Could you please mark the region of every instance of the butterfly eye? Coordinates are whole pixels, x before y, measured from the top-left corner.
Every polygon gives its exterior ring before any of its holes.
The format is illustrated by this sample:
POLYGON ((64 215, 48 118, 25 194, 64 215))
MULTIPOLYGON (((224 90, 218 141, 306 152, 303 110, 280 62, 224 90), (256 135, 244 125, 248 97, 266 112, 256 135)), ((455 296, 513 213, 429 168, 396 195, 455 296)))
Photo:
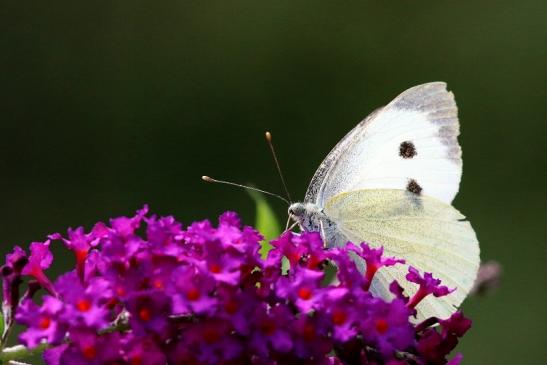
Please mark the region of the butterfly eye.
POLYGON ((303 208, 302 204, 297 203, 292 205, 291 205, 288 210, 289 215, 298 217, 303 215, 305 211, 304 206, 303 208))

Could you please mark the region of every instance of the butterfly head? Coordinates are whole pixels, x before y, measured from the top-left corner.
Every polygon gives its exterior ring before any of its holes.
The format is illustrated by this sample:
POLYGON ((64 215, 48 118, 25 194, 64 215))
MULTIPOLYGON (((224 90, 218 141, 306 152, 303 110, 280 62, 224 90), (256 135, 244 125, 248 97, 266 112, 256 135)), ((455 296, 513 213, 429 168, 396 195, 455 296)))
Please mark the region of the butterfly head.
POLYGON ((318 231, 319 221, 324 215, 320 208, 316 204, 310 203, 294 203, 289 206, 288 213, 289 217, 299 224, 302 229, 306 231, 318 231))
POLYGON ((308 213, 311 207, 308 206, 311 204, 307 204, 298 202, 297 203, 293 203, 289 206, 288 211, 288 215, 293 219, 298 222, 302 220, 308 213))

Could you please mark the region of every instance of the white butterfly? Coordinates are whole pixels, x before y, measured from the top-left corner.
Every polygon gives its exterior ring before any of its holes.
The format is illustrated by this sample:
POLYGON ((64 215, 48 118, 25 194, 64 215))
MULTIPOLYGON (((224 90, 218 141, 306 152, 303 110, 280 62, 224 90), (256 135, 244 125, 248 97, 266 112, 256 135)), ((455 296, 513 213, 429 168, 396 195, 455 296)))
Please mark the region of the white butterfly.
MULTIPOLYGON (((349 241, 357 243, 365 241, 374 247, 384 246, 386 256, 396 256, 423 272, 431 272, 447 286, 457 290, 441 299, 429 296, 417 306, 418 320, 433 316, 446 318, 455 311, 470 291, 476 277, 480 261, 478 240, 469 222, 451 203, 458 191, 462 170, 461 150, 457 140, 459 125, 454 97, 443 82, 434 82, 416 86, 405 91, 386 106, 375 111, 348 133, 334 148, 320 165, 310 183, 303 203, 293 203, 289 209, 289 215, 306 231, 319 231, 329 247, 344 245, 349 241)), ((390 283, 395 279, 404 287, 407 294, 414 295, 417 286, 406 283, 404 277, 408 271, 406 264, 381 269, 376 275, 371 286, 373 293, 387 299, 392 297, 388 289, 390 283)))

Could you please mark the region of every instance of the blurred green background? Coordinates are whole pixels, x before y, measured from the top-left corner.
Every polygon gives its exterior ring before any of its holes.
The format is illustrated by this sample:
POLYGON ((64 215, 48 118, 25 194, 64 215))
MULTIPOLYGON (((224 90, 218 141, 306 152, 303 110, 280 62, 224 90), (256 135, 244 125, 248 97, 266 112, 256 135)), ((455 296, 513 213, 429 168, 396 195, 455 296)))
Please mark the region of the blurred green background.
MULTIPOLYGON (((273 132, 280 160, 293 196, 301 198, 316 167, 334 144, 361 119, 408 87, 424 82, 442 80, 454 91, 459 105, 465 163, 461 191, 454 204, 471 219, 480 239, 483 259, 497 259, 504 265, 502 288, 486 298, 470 298, 463 307, 475 324, 458 349, 465 354, 464 364, 547 364, 546 258, 547 198, 546 186, 547 150, 547 3, 535 0, 454 2, 438 1, 192 1, 2 2, 0 9, 0 236, 3 254, 15 245, 43 239, 48 233, 131 213, 146 202, 159 214, 173 214, 185 222, 215 216, 227 209, 237 210, 249 224, 254 221, 254 206, 247 194, 233 188, 204 184, 199 177, 204 174, 239 182, 252 182, 265 189, 282 192, 263 134, 266 129, 273 132)), ((282 222, 286 219, 285 205, 272 201, 282 222)), ((73 261, 65 255, 64 269, 73 261)))

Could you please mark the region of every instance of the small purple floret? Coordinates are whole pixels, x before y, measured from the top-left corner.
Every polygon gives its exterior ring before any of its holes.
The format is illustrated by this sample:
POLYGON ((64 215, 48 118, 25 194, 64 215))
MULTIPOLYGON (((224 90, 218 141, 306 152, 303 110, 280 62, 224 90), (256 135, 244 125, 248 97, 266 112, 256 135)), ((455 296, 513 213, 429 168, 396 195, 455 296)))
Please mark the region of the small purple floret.
POLYGON ((63 313, 64 305, 59 299, 45 295, 43 304, 39 307, 30 299, 24 301, 19 307, 15 317, 18 322, 29 327, 19 337, 21 343, 30 348, 38 346, 41 341, 44 340, 53 345, 59 344, 63 338, 67 327, 59 318, 63 313))
POLYGON ((441 285, 441 280, 434 278, 431 273, 426 273, 422 276, 416 269, 409 265, 409 271, 405 278, 410 282, 416 283, 420 286, 418 290, 408 303, 409 308, 415 308, 420 302, 424 298, 430 294, 432 294, 436 297, 441 297, 449 294, 456 290, 455 288, 451 289, 445 286, 441 285))
POLYGON ((374 248, 370 247, 368 243, 362 242, 359 247, 350 244, 349 247, 361 258, 365 261, 366 265, 365 278, 366 282, 365 287, 367 289, 369 288, 373 278, 375 274, 380 268, 392 266, 399 263, 404 264, 405 260, 392 257, 383 257, 383 247, 378 248, 374 248))
POLYGON ((50 240, 43 242, 33 242, 30 246, 30 255, 27 263, 22 270, 22 274, 25 275, 31 276, 47 291, 52 295, 56 295, 53 285, 44 272, 45 269, 49 268, 53 260, 53 256, 49 248, 50 240))

